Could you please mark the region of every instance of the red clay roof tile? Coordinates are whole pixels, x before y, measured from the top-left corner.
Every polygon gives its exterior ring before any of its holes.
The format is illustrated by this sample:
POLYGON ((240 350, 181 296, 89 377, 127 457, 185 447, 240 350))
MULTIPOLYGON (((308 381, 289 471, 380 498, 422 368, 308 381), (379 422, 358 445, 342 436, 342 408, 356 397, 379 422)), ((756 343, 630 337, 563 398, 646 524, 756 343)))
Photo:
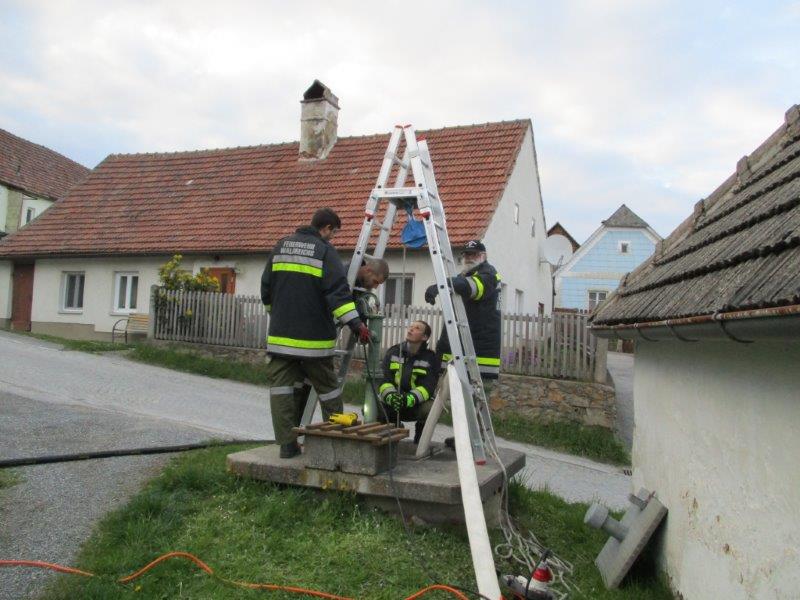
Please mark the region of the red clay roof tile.
POLYGON ((16 136, 0 128, 0 183, 21 189, 31 194, 55 200, 62 197, 73 187, 85 179, 91 170, 54 151, 16 136))
MULTIPOLYGON (((315 209, 328 205, 339 213, 344 227, 334 241, 339 248, 353 248, 360 230, 365 203, 376 179, 389 137, 385 135, 340 138, 324 161, 301 161, 298 157, 298 143, 162 154, 109 155, 83 182, 30 225, 0 241, 0 257, 67 256, 186 253, 230 253, 269 252, 277 240, 309 221, 315 209)), ((523 120, 419 132, 428 142, 446 212, 451 243, 457 244, 483 236, 516 161, 529 121, 523 120)), ((399 232, 391 238, 393 245, 399 245, 399 232)))

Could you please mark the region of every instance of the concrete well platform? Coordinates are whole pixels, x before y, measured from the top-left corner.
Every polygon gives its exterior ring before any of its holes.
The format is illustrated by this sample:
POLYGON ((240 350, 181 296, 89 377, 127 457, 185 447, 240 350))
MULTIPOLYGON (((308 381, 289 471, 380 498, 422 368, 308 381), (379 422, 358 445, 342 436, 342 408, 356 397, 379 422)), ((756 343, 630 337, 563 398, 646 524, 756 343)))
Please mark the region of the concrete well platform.
MULTIPOLYGON (((364 497, 370 505, 392 512, 398 512, 395 496, 399 497, 406 518, 412 516, 430 523, 463 523, 464 519, 455 451, 434 443, 430 457, 419 459, 414 458, 415 446, 409 441, 398 443, 398 463, 391 473, 385 472, 375 475, 365 475, 307 467, 303 454, 287 460, 278 458, 279 446, 272 444, 227 455, 227 467, 229 471, 245 477, 276 483, 322 490, 336 490, 354 492, 364 497)), ((486 464, 476 466, 476 470, 487 523, 491 526, 496 523, 499 514, 502 471, 497 462, 489 458, 486 464)), ((525 466, 525 456, 522 452, 500 447, 500 457, 510 478, 525 466)))

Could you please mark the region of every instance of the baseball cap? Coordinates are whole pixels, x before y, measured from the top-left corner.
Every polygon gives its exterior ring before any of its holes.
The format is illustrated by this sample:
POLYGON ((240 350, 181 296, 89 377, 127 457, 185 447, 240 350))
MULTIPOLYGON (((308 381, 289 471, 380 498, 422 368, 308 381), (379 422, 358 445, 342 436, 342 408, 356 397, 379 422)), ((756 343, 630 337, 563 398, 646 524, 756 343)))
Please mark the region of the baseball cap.
POLYGON ((486 252, 486 248, 484 244, 479 240, 469 240, 465 245, 462 252, 486 252))

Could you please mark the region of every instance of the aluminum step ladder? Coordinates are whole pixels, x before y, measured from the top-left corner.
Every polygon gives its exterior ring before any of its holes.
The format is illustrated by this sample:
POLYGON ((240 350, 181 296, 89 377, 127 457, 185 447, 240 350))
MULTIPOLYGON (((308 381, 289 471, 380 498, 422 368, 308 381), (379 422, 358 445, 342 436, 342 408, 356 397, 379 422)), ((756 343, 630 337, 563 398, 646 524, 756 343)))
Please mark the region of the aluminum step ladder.
MULTIPOLYGON (((376 183, 366 204, 364 221, 347 274, 348 283, 353 287, 362 260, 366 258, 383 258, 395 223, 397 211, 410 203, 422 217, 446 330, 450 344, 453 364, 464 388, 465 407, 474 460, 478 464, 486 463, 483 432, 494 442, 494 434, 463 300, 452 288, 451 279, 460 273, 453 254, 446 225, 446 220, 426 140, 418 141, 412 125, 397 125, 392 132, 376 183), (379 230, 378 239, 372 254, 366 253, 375 227, 379 230), (394 166, 398 167, 393 186, 387 186, 394 166), (406 143, 402 158, 397 154, 402 140, 406 143), (383 202, 387 207, 382 221, 378 219, 383 202), (414 185, 405 185, 410 171, 414 185)), ((349 336, 346 350, 340 351, 343 357, 339 372, 340 384, 344 381, 355 346, 354 336, 349 336)), ((316 406, 316 394, 312 391, 303 414, 303 426, 310 421, 316 406)))

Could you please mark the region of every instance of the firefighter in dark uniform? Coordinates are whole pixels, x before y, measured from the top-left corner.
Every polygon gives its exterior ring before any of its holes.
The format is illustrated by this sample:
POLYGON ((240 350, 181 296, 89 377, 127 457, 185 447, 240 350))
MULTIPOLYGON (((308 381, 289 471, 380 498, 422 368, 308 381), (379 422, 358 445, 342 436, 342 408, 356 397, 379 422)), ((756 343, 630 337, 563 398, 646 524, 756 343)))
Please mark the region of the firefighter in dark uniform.
POLYGON ((333 360, 337 336, 336 321, 349 327, 362 343, 367 343, 370 337, 368 328, 358 316, 342 263, 336 251, 329 241, 341 226, 341 221, 333 210, 325 208, 315 212, 310 226, 300 228, 293 234, 279 241, 268 259, 261 281, 261 298, 270 314, 267 343, 268 361, 266 376, 269 388, 273 427, 281 458, 290 458, 301 452, 292 428, 299 425, 304 406, 295 393, 295 386, 306 378, 318 392, 323 417, 326 421, 331 414, 344 410, 333 360))
MULTIPOLYGON (((486 248, 480 240, 470 240, 465 246, 461 255, 462 265, 462 273, 452 279, 453 290, 463 298, 478 365, 487 399, 499 376, 501 342, 500 277, 495 268, 487 262, 486 248)), ((443 364, 452 358, 446 330, 444 328, 436 347, 443 364)), ((435 284, 426 289, 425 300, 433 305, 439 290, 435 284)))
POLYGON ((378 419, 384 422, 416 421, 414 443, 418 443, 431 407, 440 369, 440 360, 433 351, 426 347, 431 334, 431 326, 423 321, 414 321, 408 328, 405 341, 388 349, 382 363, 382 378, 379 390, 380 399, 384 405, 382 410, 378 409, 378 419))

